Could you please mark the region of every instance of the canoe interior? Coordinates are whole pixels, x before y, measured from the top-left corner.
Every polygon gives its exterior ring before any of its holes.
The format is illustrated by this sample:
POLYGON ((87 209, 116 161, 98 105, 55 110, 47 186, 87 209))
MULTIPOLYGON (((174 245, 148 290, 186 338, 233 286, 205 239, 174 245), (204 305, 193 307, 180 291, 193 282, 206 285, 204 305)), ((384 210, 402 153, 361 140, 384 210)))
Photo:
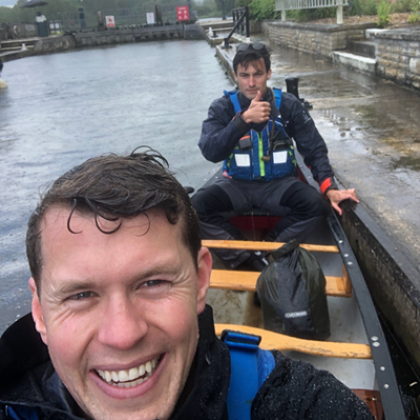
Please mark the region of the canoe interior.
MULTIPOLYGON (((318 368, 327 370, 352 389, 363 390, 368 392, 370 400, 376 402, 372 393, 375 389, 375 372, 373 360, 340 359, 315 356, 294 352, 283 352, 289 357, 309 362, 318 368)), ((208 302, 214 309, 215 322, 246 325, 263 328, 262 310, 253 304, 253 293, 228 290, 210 289, 208 296, 208 302)), ((367 337, 355 297, 346 298, 330 296, 327 298, 331 325, 331 335, 328 341, 361 343, 368 344, 367 337)), ((236 217, 235 224, 241 228, 248 240, 261 240, 268 231, 276 222, 276 218, 269 218, 262 216, 236 217)), ((326 276, 342 276, 343 262, 340 254, 313 252, 320 264, 326 276)), ((310 233, 305 243, 325 245, 336 245, 327 223, 323 223, 314 231, 310 233)), ((215 256, 213 266, 217 269, 224 268, 222 263, 215 256)), ((371 410, 376 416, 376 411, 371 410)))

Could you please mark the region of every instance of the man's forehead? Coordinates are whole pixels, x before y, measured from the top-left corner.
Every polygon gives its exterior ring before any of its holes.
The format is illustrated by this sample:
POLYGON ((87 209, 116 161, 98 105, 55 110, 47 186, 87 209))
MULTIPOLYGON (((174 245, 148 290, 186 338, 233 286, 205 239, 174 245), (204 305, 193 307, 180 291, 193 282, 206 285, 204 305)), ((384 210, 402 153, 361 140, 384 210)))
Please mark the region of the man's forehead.
POLYGON ((265 62, 263 58, 259 58, 261 59, 251 61, 249 62, 239 63, 238 66, 238 72, 250 72, 254 70, 263 71, 265 72, 266 70, 265 62))
POLYGON ((91 212, 81 211, 77 209, 73 210, 68 206, 62 205, 55 205, 48 209, 44 215, 41 226, 41 236, 49 235, 66 234, 76 235, 88 227, 95 233, 109 236, 113 231, 129 229, 135 235, 143 236, 151 230, 154 230, 163 224, 167 224, 174 227, 173 231, 177 230, 180 223, 174 225, 170 224, 166 217, 165 211, 157 208, 149 210, 136 216, 124 218, 125 217, 117 218, 109 216, 102 217, 91 212))

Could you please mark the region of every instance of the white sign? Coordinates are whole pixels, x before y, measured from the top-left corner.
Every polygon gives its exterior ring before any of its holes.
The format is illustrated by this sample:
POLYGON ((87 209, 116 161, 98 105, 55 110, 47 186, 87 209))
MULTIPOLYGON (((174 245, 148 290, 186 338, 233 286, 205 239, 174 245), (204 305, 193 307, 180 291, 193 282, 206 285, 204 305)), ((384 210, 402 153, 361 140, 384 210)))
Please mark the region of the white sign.
POLYGON ((115 28, 115 20, 114 16, 107 16, 105 17, 106 21, 106 27, 109 28, 115 28))
POLYGON ((147 20, 147 24, 155 24, 155 20, 154 13, 148 13, 146 14, 147 20))

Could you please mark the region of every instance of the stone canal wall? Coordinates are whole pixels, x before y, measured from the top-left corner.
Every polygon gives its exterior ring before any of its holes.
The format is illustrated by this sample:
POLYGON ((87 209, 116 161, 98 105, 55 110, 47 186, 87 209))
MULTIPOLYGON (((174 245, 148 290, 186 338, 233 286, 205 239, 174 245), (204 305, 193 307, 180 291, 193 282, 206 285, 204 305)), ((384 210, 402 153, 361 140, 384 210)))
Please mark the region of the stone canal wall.
POLYGON ((365 37, 364 36, 366 29, 376 27, 375 23, 347 25, 320 25, 305 23, 271 21, 263 23, 263 30, 269 37, 272 42, 279 45, 309 53, 320 55, 327 58, 332 58, 333 52, 337 50, 347 49, 350 39, 365 37))
MULTIPOLYGON (((314 24, 276 21, 263 21, 262 26, 262 31, 275 44, 332 59, 334 52, 348 50, 351 40, 365 39, 366 29, 377 28, 376 23, 341 25, 318 25, 314 24)), ((373 59, 372 70, 368 72, 373 76, 394 81, 398 84, 403 85, 420 90, 420 26, 407 28, 393 29, 377 32, 369 38, 375 42, 376 50, 376 63, 373 59)), ((363 67, 358 68, 363 71, 363 67)))
POLYGON ((386 31, 376 34, 375 41, 377 45, 377 67, 376 74, 380 77, 392 80, 398 83, 413 87, 420 90, 420 27, 402 30, 386 31))

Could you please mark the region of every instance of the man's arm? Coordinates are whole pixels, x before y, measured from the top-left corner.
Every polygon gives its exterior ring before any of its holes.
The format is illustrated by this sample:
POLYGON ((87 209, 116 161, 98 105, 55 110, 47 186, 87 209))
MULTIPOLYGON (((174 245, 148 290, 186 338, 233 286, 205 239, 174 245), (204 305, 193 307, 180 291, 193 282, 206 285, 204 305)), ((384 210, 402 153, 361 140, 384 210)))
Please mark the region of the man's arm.
POLYGON ((275 351, 276 366, 260 389, 252 404, 251 415, 252 420, 272 419, 287 420, 375 420, 367 406, 347 387, 328 372, 323 370, 318 370, 311 364, 290 359, 275 351))
POLYGON ((291 136, 295 139, 298 151, 304 158, 305 164, 310 168, 315 179, 320 186, 322 194, 329 200, 333 208, 341 215, 342 211, 338 205, 342 200, 349 199, 359 202, 356 194, 355 189, 343 190, 339 190, 333 178, 334 174, 328 158, 328 150, 324 140, 318 131, 312 118, 309 113, 299 101, 291 95, 284 94, 284 100, 282 101, 281 110, 286 116, 287 130, 291 136))
POLYGON ((198 144, 205 158, 212 162, 219 162, 229 157, 239 140, 250 128, 239 115, 235 115, 234 109, 228 97, 222 97, 211 104, 208 113, 208 118, 203 122, 201 136, 198 144))
POLYGON ((250 106, 244 111, 235 115, 233 105, 228 97, 224 97, 213 102, 210 107, 208 117, 203 123, 199 146, 205 158, 210 161, 215 162, 219 162, 229 157, 241 137, 245 135, 255 124, 265 123, 269 118, 271 110, 270 104, 265 101, 261 101, 261 94, 259 91, 257 95, 251 102, 250 106))

